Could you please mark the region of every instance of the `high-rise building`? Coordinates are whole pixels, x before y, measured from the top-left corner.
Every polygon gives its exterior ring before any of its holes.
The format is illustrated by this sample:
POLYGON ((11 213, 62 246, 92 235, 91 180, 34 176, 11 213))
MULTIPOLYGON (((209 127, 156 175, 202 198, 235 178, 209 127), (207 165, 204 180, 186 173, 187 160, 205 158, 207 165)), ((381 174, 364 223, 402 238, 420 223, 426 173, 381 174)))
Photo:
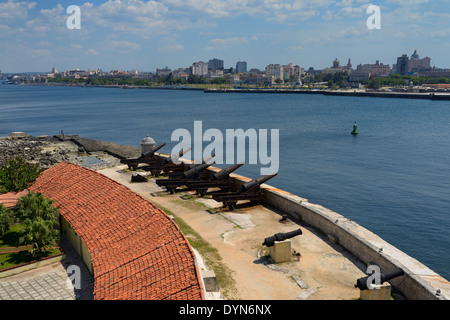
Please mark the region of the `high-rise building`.
POLYGON ((284 80, 284 73, 283 66, 279 64, 270 64, 266 66, 265 70, 265 74, 268 76, 273 76, 275 80, 276 79, 279 79, 284 80))
POLYGON ((212 71, 212 72, 216 72, 218 70, 223 70, 224 68, 224 61, 219 59, 213 58, 215 59, 209 60, 208 65, 208 69, 212 71))
POLYGON ((192 68, 192 75, 197 75, 201 76, 209 74, 208 73, 208 63, 206 63, 202 61, 198 62, 193 63, 192 68))
POLYGON ((290 76, 294 76, 296 80, 298 80, 301 74, 301 68, 299 65, 295 65, 295 66, 291 63, 287 64, 289 65, 284 65, 283 68, 284 79, 287 80, 288 80, 292 77, 290 76))
POLYGON ((397 58, 396 71, 397 74, 405 75, 408 73, 409 67, 409 59, 407 55, 405 54, 401 55, 403 56, 397 58))
POLYGON ((246 73, 247 71, 247 62, 243 61, 238 61, 236 64, 236 73, 246 73))

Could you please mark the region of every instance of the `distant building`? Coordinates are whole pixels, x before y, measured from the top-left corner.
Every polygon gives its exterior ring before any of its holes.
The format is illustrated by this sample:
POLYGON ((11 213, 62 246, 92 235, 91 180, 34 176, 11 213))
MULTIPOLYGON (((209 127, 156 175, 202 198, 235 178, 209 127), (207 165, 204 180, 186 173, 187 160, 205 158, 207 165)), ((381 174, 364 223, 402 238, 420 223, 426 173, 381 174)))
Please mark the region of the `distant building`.
MULTIPOLYGON (((391 74, 392 70, 389 65, 384 65, 386 64, 380 63, 378 59, 375 64, 370 64, 358 65, 359 70, 360 69, 362 68, 369 71, 371 76, 371 78, 380 77, 387 77, 391 74)), ((352 72, 352 73, 356 71, 356 70, 352 72)))
POLYGON ((379 60, 377 60, 375 64, 370 64, 369 66, 372 77, 388 77, 392 72, 392 70, 389 65, 384 64, 379 62, 379 60))
POLYGON ((193 63, 192 68, 192 75, 194 75, 203 76, 208 74, 208 63, 206 63, 202 61, 198 62, 193 63))
POLYGON ((450 69, 432 68, 430 70, 418 72, 417 73, 419 76, 435 78, 443 77, 450 78, 450 69))
POLYGON ((283 79, 288 80, 292 77, 290 76, 294 76, 296 80, 299 80, 299 78, 301 74, 301 68, 299 65, 295 65, 295 66, 291 63, 287 65, 284 65, 283 68, 283 79))
POLYGON ((407 55, 405 54, 401 55, 403 56, 397 58, 396 69, 396 73, 401 75, 405 75, 408 73, 409 67, 409 59, 407 55))
POLYGON ((215 72, 218 70, 223 70, 224 68, 224 61, 219 59, 213 58, 215 59, 209 60, 208 65, 208 69, 212 72, 214 73, 215 72))
POLYGON ((359 64, 356 69, 352 71, 349 77, 349 82, 350 82, 352 86, 355 86, 365 82, 371 78, 371 73, 370 68, 363 66, 365 65, 359 64))
POLYGON ((165 77, 171 74, 172 72, 172 70, 170 68, 166 67, 162 69, 156 69, 156 73, 157 77, 165 77))
POLYGON ((253 69, 250 69, 249 73, 259 74, 263 74, 264 72, 259 69, 255 68, 251 68, 253 69))
POLYGON ((352 70, 352 66, 350 58, 346 66, 342 66, 340 65, 340 61, 336 58, 333 62, 331 68, 326 68, 322 70, 322 73, 327 74, 334 74, 340 72, 350 73, 352 70))
POLYGON ((352 65, 350 57, 348 60, 348 61, 346 68, 347 66, 347 70, 352 71, 352 65))
POLYGON ((253 73, 249 73, 241 74, 240 77, 240 81, 241 81, 246 84, 251 85, 269 85, 275 84, 276 77, 275 79, 275 77, 271 75, 267 75, 260 72, 257 72, 253 73))
POLYGON ((284 80, 284 69, 282 65, 278 64, 270 64, 266 66, 265 70, 265 74, 268 76, 272 76, 276 79, 279 79, 284 80))
POLYGON ((225 69, 223 69, 223 74, 236 74, 236 70, 232 67, 225 69))
POLYGON ((246 73, 247 71, 247 62, 243 61, 238 61, 236 64, 236 73, 246 73))
POLYGON ((408 72, 415 72, 426 71, 431 69, 431 58, 427 57, 420 59, 420 57, 417 52, 417 50, 415 50, 409 61, 408 66, 408 72))
POLYGON ((189 68, 180 68, 173 70, 173 76, 176 78, 180 78, 187 79, 189 75, 190 71, 189 68))
POLYGON ((337 58, 333 61, 332 68, 336 68, 335 69, 340 67, 340 62, 337 58))
POLYGON ((47 78, 55 78, 58 73, 58 69, 57 71, 56 67, 53 67, 50 73, 48 75, 47 73, 47 78))

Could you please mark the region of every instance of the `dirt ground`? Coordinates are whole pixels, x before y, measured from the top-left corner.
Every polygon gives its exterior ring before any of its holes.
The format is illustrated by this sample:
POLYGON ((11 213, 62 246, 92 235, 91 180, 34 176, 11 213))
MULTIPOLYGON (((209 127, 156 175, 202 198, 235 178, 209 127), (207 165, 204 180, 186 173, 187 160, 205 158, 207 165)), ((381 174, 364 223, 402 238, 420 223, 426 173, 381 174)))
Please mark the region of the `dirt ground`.
POLYGON ((127 166, 118 166, 97 171, 126 186, 158 206, 166 208, 182 219, 213 247, 219 251, 224 263, 231 271, 228 277, 233 277, 235 284, 234 293, 227 299, 264 300, 348 300, 359 298, 359 290, 354 287, 356 280, 364 275, 363 270, 366 266, 340 247, 331 243, 322 235, 316 231, 295 221, 280 222, 282 213, 272 208, 261 205, 251 206, 245 203, 238 204, 236 210, 232 211, 222 208, 222 204, 211 199, 195 198, 193 192, 180 192, 170 194, 156 185, 153 178, 148 182, 130 183, 132 173, 126 170, 127 166), (300 254, 299 258, 294 254, 290 262, 278 263, 271 263, 267 256, 267 248, 262 245, 264 239, 279 232, 288 232, 300 228, 303 233, 291 239, 292 250, 300 254))

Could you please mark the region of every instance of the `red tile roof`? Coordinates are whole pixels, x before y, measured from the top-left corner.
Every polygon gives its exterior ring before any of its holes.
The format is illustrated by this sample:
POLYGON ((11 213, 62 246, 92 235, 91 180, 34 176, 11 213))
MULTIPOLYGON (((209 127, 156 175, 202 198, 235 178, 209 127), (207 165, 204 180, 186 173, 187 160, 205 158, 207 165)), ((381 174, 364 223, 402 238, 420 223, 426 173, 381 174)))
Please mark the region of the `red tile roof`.
POLYGON ((68 163, 62 162, 44 171, 29 190, 42 193, 47 197, 54 200, 62 215, 71 225, 80 237, 90 253, 94 272, 94 299, 99 300, 130 300, 143 299, 147 300, 180 299, 189 300, 204 299, 201 280, 193 251, 184 235, 174 221, 160 209, 139 195, 115 181, 92 170, 68 163))
POLYGON ((2 194, 0 194, 0 204, 2 204, 7 208, 12 208, 17 202, 20 197, 25 196, 29 192, 28 190, 24 190, 24 191, 17 192, 13 192, 2 194))

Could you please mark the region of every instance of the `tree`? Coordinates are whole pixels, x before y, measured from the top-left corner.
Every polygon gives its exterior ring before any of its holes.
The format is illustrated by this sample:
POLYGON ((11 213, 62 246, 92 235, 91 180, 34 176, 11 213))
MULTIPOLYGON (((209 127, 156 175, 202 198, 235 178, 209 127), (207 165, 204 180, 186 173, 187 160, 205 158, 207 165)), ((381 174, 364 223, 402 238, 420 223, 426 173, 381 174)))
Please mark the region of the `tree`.
POLYGON ((8 231, 14 220, 10 211, 4 205, 0 203, 0 236, 4 234, 7 230, 8 231))
POLYGON ((39 218, 50 221, 56 226, 58 225, 59 210, 53 206, 54 202, 55 201, 45 198, 42 193, 36 193, 30 192, 30 193, 20 198, 16 204, 13 209, 16 217, 17 217, 22 221, 29 219, 32 220, 39 218))
POLYGON ((296 75, 292 74, 290 74, 288 79, 287 82, 292 83, 296 83, 298 79, 298 77, 296 75))
POLYGON ((275 83, 279 84, 284 83, 282 82, 284 81, 279 78, 278 77, 275 81, 275 83))
POLYGON ((45 220, 39 217, 34 220, 27 219, 25 222, 25 227, 22 232, 22 236, 20 239, 20 243, 24 245, 32 245, 32 247, 29 251, 33 257, 37 257, 41 255, 46 253, 47 249, 53 245, 58 239, 59 235, 59 231, 55 229, 52 220, 45 220))
POLYGON ((382 84, 383 84, 381 79, 379 78, 369 79, 367 87, 371 89, 377 89, 381 88, 382 84))
POLYGON ((13 159, 6 160, 5 164, 0 168, 0 193, 15 192, 23 190, 27 188, 31 183, 35 181, 42 171, 38 164, 32 164, 28 163, 21 157, 17 157, 13 159))

